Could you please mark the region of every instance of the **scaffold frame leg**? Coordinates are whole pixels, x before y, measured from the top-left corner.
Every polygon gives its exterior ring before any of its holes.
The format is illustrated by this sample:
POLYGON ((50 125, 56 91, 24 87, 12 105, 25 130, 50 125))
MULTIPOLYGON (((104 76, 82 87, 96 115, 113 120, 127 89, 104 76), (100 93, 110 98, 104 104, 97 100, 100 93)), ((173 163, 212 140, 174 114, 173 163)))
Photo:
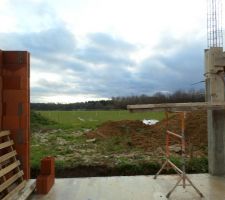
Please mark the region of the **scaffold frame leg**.
POLYGON ((177 186, 183 186, 184 190, 186 187, 187 186, 192 186, 195 190, 200 196, 200 197, 204 197, 202 193, 200 191, 192 182, 186 174, 185 161, 186 156, 185 149, 186 149, 185 142, 185 124, 186 112, 180 112, 181 120, 181 134, 177 134, 172 132, 168 130, 169 124, 169 120, 168 122, 169 117, 168 116, 168 112, 165 113, 166 117, 166 124, 167 128, 166 133, 166 160, 163 164, 159 171, 155 174, 154 178, 155 180, 158 176, 167 165, 170 165, 172 169, 174 169, 180 177, 179 178, 177 182, 171 190, 167 193, 166 197, 169 198, 177 186), (169 146, 170 142, 170 137, 175 137, 180 139, 181 141, 181 149, 182 155, 181 153, 182 161, 182 169, 178 168, 170 159, 170 150, 169 146), (186 184, 186 182, 189 182, 189 185, 186 184), (181 181, 183 182, 181 183, 183 184, 179 185, 181 181))

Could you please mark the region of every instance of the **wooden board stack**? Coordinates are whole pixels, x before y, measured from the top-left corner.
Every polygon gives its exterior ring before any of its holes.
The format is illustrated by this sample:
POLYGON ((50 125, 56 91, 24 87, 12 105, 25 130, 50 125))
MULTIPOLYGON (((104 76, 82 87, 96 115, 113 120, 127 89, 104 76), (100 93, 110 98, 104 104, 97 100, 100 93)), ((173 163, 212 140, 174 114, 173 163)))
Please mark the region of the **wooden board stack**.
POLYGON ((14 142, 9 138, 10 132, 8 131, 0 131, 0 199, 5 200, 12 199, 25 187, 26 183, 26 182, 23 178, 24 173, 23 172, 20 168, 20 162, 16 157, 17 153, 14 149, 13 146, 14 142))

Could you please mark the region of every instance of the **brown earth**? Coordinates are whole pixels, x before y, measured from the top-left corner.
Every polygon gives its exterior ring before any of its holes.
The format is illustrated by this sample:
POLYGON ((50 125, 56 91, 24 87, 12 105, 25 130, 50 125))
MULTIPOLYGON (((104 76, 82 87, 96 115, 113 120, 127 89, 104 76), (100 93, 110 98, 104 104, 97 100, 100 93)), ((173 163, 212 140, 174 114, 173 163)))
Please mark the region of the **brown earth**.
MULTIPOLYGON (((101 125, 96 130, 85 133, 84 136, 88 138, 85 143, 79 144, 70 144, 73 150, 76 150, 71 154, 66 155, 76 155, 75 161, 80 162, 78 166, 62 168, 60 166, 56 168, 56 177, 80 177, 103 176, 155 174, 159 169, 165 158, 164 150, 165 146, 165 142, 166 120, 163 120, 156 124, 151 126, 143 124, 141 121, 137 121, 123 120, 124 121, 107 122, 101 125), (112 149, 114 146, 122 148, 120 149, 112 149), (88 139, 95 139, 90 142, 87 143, 88 139), (125 159, 128 163, 128 164, 121 162, 125 159)), ((201 158, 207 158, 207 116, 206 112, 197 112, 187 113, 185 130, 188 158, 200 158, 201 162, 200 161, 187 164, 187 172, 196 173, 203 173, 207 172, 207 160, 201 158)), ((178 114, 175 114, 169 117, 169 130, 179 134, 181 131, 181 121, 178 114)), ((31 172, 33 179, 39 174, 39 169, 32 169, 31 172)), ((173 144, 179 144, 179 141, 172 139, 169 147, 175 146, 174 150, 178 147, 173 144)), ((180 155, 180 151, 172 151, 172 155, 179 157, 180 155)), ((59 144, 63 150, 65 145, 59 144)), ((165 173, 173 173, 173 171, 165 171, 165 173)), ((44 136, 48 137, 45 133, 44 136)), ((68 157, 71 159, 74 157, 68 157)))
MULTIPOLYGON (((103 124, 98 128, 94 131, 87 133, 87 138, 96 138, 100 140, 106 139, 113 136, 122 136, 126 135, 131 137, 131 141, 129 145, 132 146, 144 148, 146 151, 150 151, 155 152, 157 148, 165 146, 165 140, 166 120, 163 120, 156 124, 151 126, 143 124, 141 121, 137 121, 123 120, 124 121, 107 122, 103 124)), ((185 133, 188 153, 198 152, 198 154, 203 154, 198 150, 207 146, 207 114, 204 110, 187 113, 185 124, 185 133)), ((169 117, 169 130, 179 134, 181 133, 181 122, 179 113, 169 117)), ((171 145, 179 143, 179 140, 171 139, 171 145)), ((204 150, 204 155, 206 152, 204 150)))

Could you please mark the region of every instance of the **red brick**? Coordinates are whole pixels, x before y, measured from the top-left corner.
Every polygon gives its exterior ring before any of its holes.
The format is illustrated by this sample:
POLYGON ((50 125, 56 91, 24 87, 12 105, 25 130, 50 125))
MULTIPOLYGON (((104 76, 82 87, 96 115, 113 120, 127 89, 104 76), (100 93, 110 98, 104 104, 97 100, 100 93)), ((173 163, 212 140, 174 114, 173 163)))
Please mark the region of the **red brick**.
POLYGON ((6 102, 8 103, 4 102, 3 105, 3 110, 2 108, 3 112, 3 116, 17 116, 18 114, 18 106, 17 104, 13 102, 14 103, 6 102))
POLYGON ((3 65, 2 70, 2 75, 5 76, 20 76, 29 78, 29 74, 28 67, 25 65, 16 66, 12 65, 3 65))
POLYGON ((17 154, 17 158, 21 161, 21 168, 22 168, 24 173, 24 177, 25 179, 29 179, 30 177, 30 166, 29 149, 29 144, 25 144, 21 145, 16 144, 15 146, 14 144, 14 148, 16 149, 18 156, 17 154))
POLYGON ((19 116, 3 116, 3 129, 9 129, 7 130, 14 129, 28 129, 28 121, 27 116, 17 117, 19 116))
POLYGON ((15 145, 14 146, 18 153, 18 157, 21 161, 25 179, 30 179, 30 152, 29 148, 30 144, 30 137, 29 133, 30 129, 29 125, 30 121, 29 117, 30 115, 29 111, 30 107, 29 104, 30 100, 29 97, 30 93, 29 88, 29 68, 30 62, 29 57, 29 53, 24 51, 23 52, 13 51, 0 51, 0 129, 7 129, 13 132, 10 136, 14 141, 15 145), (20 117, 18 115, 22 110, 20 117), (4 78, 1 77, 4 76, 4 78), (4 111, 4 113, 1 112, 4 111))
POLYGON ((25 90, 29 91, 30 90, 30 86, 29 81, 30 81, 28 77, 20 76, 21 80, 21 84, 20 82, 21 86, 20 84, 22 90, 25 90))
POLYGON ((25 51, 3 51, 3 63, 6 64, 28 64, 29 62, 29 53, 25 51))
POLYGON ((41 169, 40 171, 41 175, 51 175, 55 176, 55 161, 53 157, 47 157, 41 160, 41 169))
POLYGON ((6 116, 23 116, 21 117, 28 115, 29 108, 28 103, 21 103, 16 101, 16 100, 13 99, 9 101, 3 103, 3 115, 6 116))
POLYGON ((3 62, 2 58, 3 60, 3 53, 0 49, 0 76, 1 74, 2 69, 1 71, 3 63, 3 62))
POLYGON ((54 180, 51 175, 39 175, 37 178, 36 185, 37 193, 40 194, 47 194, 49 192, 52 187, 54 183, 54 180))
POLYGON ((3 86, 3 82, 1 74, 0 77, 0 89, 2 93, 3 86))
POLYGON ((25 144, 27 143, 23 144, 15 144, 14 146, 18 154, 25 155, 26 155, 28 150, 29 150, 29 143, 25 144))
POLYGON ((21 77, 19 76, 3 76, 3 88, 6 89, 13 89, 20 90, 21 88, 21 77))
POLYGON ((28 130, 20 129, 19 129, 14 132, 10 131, 13 133, 10 134, 10 138, 14 141, 15 145, 28 144, 30 143, 30 139, 29 137, 28 130))
POLYGON ((29 124, 27 123, 29 123, 28 116, 23 115, 22 117, 21 115, 21 121, 20 128, 23 129, 28 129, 29 128, 29 124))
POLYGON ((19 125, 19 118, 16 116, 3 116, 3 122, 2 126, 3 124, 3 129, 8 129, 6 130, 10 129, 8 130, 12 129, 16 129, 20 128, 19 125))
POLYGON ((29 92, 29 81, 28 70, 24 67, 19 70, 15 71, 9 70, 4 69, 3 72, 3 88, 6 89, 27 90, 25 91, 29 92))
POLYGON ((18 102, 22 102, 29 103, 29 98, 28 93, 29 95, 28 91, 24 90, 3 90, 3 102, 6 102, 14 100, 14 101, 18 102))

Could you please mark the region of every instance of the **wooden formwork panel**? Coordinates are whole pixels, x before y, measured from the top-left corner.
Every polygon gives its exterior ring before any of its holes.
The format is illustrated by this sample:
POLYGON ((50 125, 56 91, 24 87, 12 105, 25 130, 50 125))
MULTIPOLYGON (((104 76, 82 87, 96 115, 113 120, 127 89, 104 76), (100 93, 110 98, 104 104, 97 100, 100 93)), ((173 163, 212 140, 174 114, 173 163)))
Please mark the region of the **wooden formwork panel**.
POLYGON ((23 176, 23 172, 20 168, 21 162, 16 158, 17 154, 12 145, 13 145, 14 142, 10 139, 9 134, 10 136, 10 131, 0 131, 0 136, 1 140, 0 145, 1 154, 0 159, 0 199, 12 199, 12 197, 20 191, 25 186, 25 182, 22 177, 23 176))

